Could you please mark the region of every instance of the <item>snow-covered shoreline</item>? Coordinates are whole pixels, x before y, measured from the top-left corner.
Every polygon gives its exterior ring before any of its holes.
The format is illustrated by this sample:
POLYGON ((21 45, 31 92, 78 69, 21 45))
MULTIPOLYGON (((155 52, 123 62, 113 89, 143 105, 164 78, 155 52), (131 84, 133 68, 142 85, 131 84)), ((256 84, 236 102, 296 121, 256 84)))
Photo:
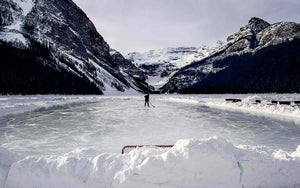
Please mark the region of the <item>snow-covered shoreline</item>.
POLYGON ((207 94, 205 95, 174 95, 170 97, 166 97, 161 99, 162 100, 175 102, 188 103, 193 103, 196 105, 204 105, 210 108, 215 108, 223 110, 238 112, 251 113, 257 115, 262 115, 274 118, 283 117, 298 119, 300 120, 300 107, 293 104, 291 105, 272 105, 271 102, 272 100, 279 101, 300 101, 300 94, 213 94, 211 95, 207 94), (225 101, 226 98, 238 98, 243 101, 235 103, 225 101), (255 103, 255 100, 261 100, 261 103, 255 103))

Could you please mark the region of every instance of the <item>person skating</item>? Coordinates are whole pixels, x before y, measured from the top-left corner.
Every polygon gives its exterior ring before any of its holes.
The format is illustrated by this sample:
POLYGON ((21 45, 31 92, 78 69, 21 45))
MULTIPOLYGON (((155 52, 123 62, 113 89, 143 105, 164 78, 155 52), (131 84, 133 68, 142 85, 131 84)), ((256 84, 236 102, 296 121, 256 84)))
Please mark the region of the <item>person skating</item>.
POLYGON ((145 108, 146 106, 147 104, 149 108, 150 107, 149 104, 149 92, 148 94, 144 96, 145 100, 145 108))

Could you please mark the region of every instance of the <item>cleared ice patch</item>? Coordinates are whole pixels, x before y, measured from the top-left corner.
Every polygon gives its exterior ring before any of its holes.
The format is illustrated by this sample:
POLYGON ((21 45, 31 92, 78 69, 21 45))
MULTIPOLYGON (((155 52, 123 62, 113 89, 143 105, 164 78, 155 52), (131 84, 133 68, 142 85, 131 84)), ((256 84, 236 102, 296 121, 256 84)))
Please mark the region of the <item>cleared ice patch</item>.
POLYGON ((191 98, 174 97, 173 97, 165 97, 161 99, 162 101, 175 102, 182 103, 195 104, 199 104, 199 99, 191 98))
POLYGON ((140 144, 149 145, 172 145, 180 138, 206 138, 214 135, 223 137, 230 140, 235 144, 264 145, 273 149, 283 149, 287 151, 293 151, 300 142, 300 123, 299 118, 279 117, 270 114, 271 118, 261 113, 254 114, 250 111, 218 109, 205 106, 205 101, 213 100, 223 102, 227 96, 219 95, 150 95, 150 108, 144 108, 144 95, 130 96, 85 96, 40 95, 36 96, 2 96, 0 103, 0 145, 13 151, 24 154, 62 154, 79 147, 91 147, 103 152, 118 153, 123 146, 140 144), (64 143, 63 147, 60 143, 64 143))

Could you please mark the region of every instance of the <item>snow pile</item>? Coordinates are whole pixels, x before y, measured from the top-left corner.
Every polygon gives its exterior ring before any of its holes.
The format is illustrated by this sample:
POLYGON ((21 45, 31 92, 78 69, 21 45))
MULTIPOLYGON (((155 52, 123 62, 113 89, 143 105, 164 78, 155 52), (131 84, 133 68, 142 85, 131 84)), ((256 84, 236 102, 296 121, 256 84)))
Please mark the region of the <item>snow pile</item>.
POLYGON ((233 98, 239 98, 243 101, 235 103, 230 102, 226 102, 224 98, 216 99, 206 99, 201 102, 210 107, 224 109, 224 110, 239 111, 249 112, 257 114, 286 116, 298 118, 300 117, 300 108, 292 102, 295 101, 300 101, 300 97, 299 94, 284 94, 280 95, 262 94, 260 95, 241 95, 233 96, 233 98), (291 105, 270 104, 272 100, 279 101, 292 101, 291 105), (256 103, 256 100, 260 100, 262 103, 256 103))
POLYGON ((5 187, 5 183, 7 179, 8 175, 8 173, 12 164, 18 160, 22 159, 20 158, 22 157, 5 149, 0 147, 0 187, 3 188, 5 187))
POLYGON ((235 188, 246 187, 300 187, 300 181, 299 177, 300 169, 300 145, 294 153, 288 153, 284 151, 269 151, 263 148, 259 148, 247 146, 241 146, 235 147, 228 141, 222 138, 212 137, 212 138, 200 140, 189 139, 177 141, 176 145, 167 152, 151 148, 134 150, 127 154, 110 154, 106 153, 96 156, 95 151, 87 149, 73 151, 62 156, 47 156, 43 157, 31 156, 24 157, 20 160, 13 154, 1 148, 0 153, 1 162, 0 169, 2 175, 0 185, 6 185, 7 188, 15 188, 20 187, 24 188, 41 187, 45 188, 62 187, 84 188, 87 187, 93 188, 106 187, 177 187, 204 187, 208 188, 227 187, 235 188))
POLYGON ((188 103, 192 103, 200 105, 204 105, 211 108, 215 108, 223 110, 235 111, 248 113, 252 113, 258 115, 268 115, 272 117, 279 116, 286 116, 296 118, 300 118, 300 107, 295 104, 294 101, 300 101, 300 94, 209 94, 203 95, 171 95, 171 97, 164 97, 160 100, 172 102, 188 103), (272 100, 277 101, 291 101, 291 105, 287 105, 273 104, 271 102, 272 100), (241 102, 234 103, 230 102, 224 100, 228 98, 242 99, 241 102), (256 100, 260 100, 262 103, 256 103, 256 100))

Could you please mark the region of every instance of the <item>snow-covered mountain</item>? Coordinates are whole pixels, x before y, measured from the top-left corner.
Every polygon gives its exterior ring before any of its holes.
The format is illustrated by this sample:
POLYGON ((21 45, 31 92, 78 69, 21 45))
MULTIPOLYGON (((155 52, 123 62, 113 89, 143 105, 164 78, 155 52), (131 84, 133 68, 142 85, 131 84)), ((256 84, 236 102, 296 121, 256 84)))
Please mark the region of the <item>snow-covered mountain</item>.
POLYGON ((136 52, 128 54, 125 58, 118 52, 110 48, 83 11, 70 0, 1 0, 0 8, 0 93, 20 93, 24 94, 49 93, 80 94, 96 94, 133 91, 148 92, 155 90, 161 92, 199 93, 248 92, 300 92, 300 59, 299 55, 300 31, 300 24, 289 22, 279 22, 272 25, 259 18, 252 18, 249 23, 233 35, 229 36, 226 43, 218 41, 214 46, 168 48, 141 53, 136 52))
POLYGON ((261 19, 257 18, 252 18, 247 25, 243 27, 236 33, 228 37, 227 42, 216 51, 207 57, 182 68, 172 76, 172 77, 162 88, 162 92, 197 93, 226 93, 271 92, 300 92, 300 24, 289 22, 279 22, 272 25, 261 19))
POLYGON ((156 50, 151 50, 147 52, 141 53, 137 52, 129 53, 126 57, 128 60, 133 62, 137 66, 144 71, 147 76, 147 82, 152 85, 157 89, 165 84, 173 74, 181 68, 195 61, 198 61, 210 55, 217 51, 219 47, 223 45, 223 41, 219 41, 211 47, 204 46, 198 47, 185 47, 171 48, 167 48, 156 50))
POLYGON ((131 88, 132 86, 135 90, 143 92, 150 92, 154 90, 154 87, 153 87, 146 82, 146 78, 147 80, 148 78, 144 71, 139 68, 130 61, 125 58, 124 57, 121 53, 113 49, 110 49, 110 53, 115 63, 119 66, 121 74, 131 83, 131 88))
POLYGON ((134 89, 143 90, 135 87, 136 83, 131 82, 131 76, 124 77, 118 65, 111 56, 109 46, 103 38, 97 31, 93 24, 88 18, 85 13, 70 0, 2 0, 0 3, 0 32, 1 60, 1 93, 103 93, 117 91, 123 92, 134 89))

